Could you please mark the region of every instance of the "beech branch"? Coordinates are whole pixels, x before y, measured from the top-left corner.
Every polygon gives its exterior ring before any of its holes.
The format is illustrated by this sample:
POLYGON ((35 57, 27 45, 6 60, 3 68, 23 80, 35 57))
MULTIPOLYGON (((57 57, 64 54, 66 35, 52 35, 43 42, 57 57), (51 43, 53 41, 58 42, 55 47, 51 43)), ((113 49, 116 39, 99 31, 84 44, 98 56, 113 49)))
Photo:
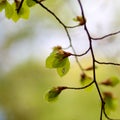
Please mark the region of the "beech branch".
POLYGON ((88 38, 89 44, 89 48, 82 54, 78 55, 75 50, 73 46, 71 37, 69 33, 68 29, 73 28, 79 27, 81 25, 69 26, 65 25, 60 19, 60 18, 56 16, 54 12, 53 12, 45 6, 39 1, 35 0, 32 1, 34 1, 38 4, 53 16, 63 27, 67 35, 67 37, 69 40, 69 45, 70 43, 69 47, 71 47, 73 51, 73 55, 72 53, 71 55, 75 56, 76 61, 79 67, 83 73, 85 75, 86 75, 84 71, 85 70, 81 65, 78 59, 78 57, 80 57, 86 55, 90 50, 90 54, 92 59, 92 63, 93 69, 92 67, 93 77, 93 81, 87 85, 83 87, 77 87, 79 88, 73 87, 64 87, 64 89, 72 89, 77 90, 84 89, 92 85, 93 84, 95 84, 97 91, 99 95, 99 97, 101 101, 100 119, 101 120, 102 120, 103 114, 104 114, 107 119, 110 120, 120 120, 118 119, 113 119, 109 117, 108 116, 105 111, 105 102, 102 96, 102 94, 100 90, 99 86, 97 82, 96 75, 96 63, 101 64, 109 65, 113 65, 120 66, 120 64, 111 62, 102 62, 98 61, 95 59, 95 55, 94 53, 92 41, 95 40, 101 40, 108 37, 119 34, 120 32, 120 31, 119 31, 105 35, 106 36, 95 38, 91 37, 91 36, 87 27, 86 23, 86 19, 82 3, 81 4, 81 0, 76 0, 78 1, 78 5, 79 5, 82 16, 83 22, 82 26, 83 25, 85 31, 88 38))

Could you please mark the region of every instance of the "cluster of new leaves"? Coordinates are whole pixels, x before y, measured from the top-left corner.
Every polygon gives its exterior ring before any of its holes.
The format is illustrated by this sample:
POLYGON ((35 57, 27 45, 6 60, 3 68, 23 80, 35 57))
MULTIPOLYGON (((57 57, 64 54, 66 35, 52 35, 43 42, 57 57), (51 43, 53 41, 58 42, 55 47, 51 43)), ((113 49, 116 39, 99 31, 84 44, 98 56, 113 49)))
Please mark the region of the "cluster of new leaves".
POLYGON ((53 51, 50 55, 50 57, 49 55, 47 59, 46 60, 46 67, 50 68, 54 68, 57 69, 57 73, 61 76, 63 76, 69 71, 70 67, 70 63, 68 57, 72 54, 64 51, 63 51, 61 47, 59 46, 56 47, 55 48, 54 46, 53 51))
MULTIPOLYGON (((32 0, 15 0, 11 2, 9 1, 11 0, 0 0, 0 11, 1 13, 4 9, 6 18, 11 19, 15 22, 17 22, 20 18, 27 19, 29 18, 30 12, 30 7, 34 6, 36 3, 32 0)), ((42 2, 43 0, 40 1, 42 2)))

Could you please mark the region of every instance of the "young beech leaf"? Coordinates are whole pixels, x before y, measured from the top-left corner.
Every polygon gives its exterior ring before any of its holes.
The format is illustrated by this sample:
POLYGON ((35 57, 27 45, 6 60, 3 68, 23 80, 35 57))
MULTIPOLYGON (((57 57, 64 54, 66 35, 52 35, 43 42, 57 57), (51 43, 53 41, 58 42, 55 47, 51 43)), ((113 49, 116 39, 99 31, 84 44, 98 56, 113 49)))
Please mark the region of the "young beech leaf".
POLYGON ((56 88, 52 88, 45 96, 45 97, 48 102, 55 101, 58 97, 58 96, 61 92, 63 90, 67 88, 65 87, 54 87, 56 88))
MULTIPOLYGON (((90 66, 84 69, 85 71, 89 71, 93 70, 93 66, 90 66)), ((97 68, 95 65, 95 70, 97 68)))
POLYGON ((72 55, 71 54, 62 50, 63 49, 59 46, 55 47, 54 47, 52 52, 48 57, 46 60, 46 67, 50 68, 54 68, 63 67, 66 63, 68 60, 68 56, 72 55))
POLYGON ((76 16, 76 18, 73 18, 74 21, 79 22, 79 25, 84 25, 86 23, 86 19, 81 16, 76 16))
POLYGON ((8 2, 6 2, 5 13, 6 16, 9 20, 11 18, 14 12, 14 9, 12 5, 8 2))
POLYGON ((66 62, 64 66, 62 67, 57 68, 57 73, 60 74, 58 75, 62 77, 63 76, 69 71, 70 67, 70 63, 68 58, 66 58, 66 62))
POLYGON ((20 15, 17 14, 17 12, 16 8, 17 10, 16 3, 13 3, 12 6, 14 10, 13 14, 11 19, 15 22, 16 22, 20 19, 20 15))
POLYGON ((69 71, 70 67, 70 63, 68 57, 69 55, 70 57, 71 53, 63 51, 61 46, 56 46, 58 47, 54 47, 52 52, 48 57, 46 60, 46 67, 49 68, 56 68, 57 70, 57 74, 58 72, 59 76, 63 76, 69 71))
POLYGON ((31 7, 35 5, 37 3, 33 0, 26 0, 26 5, 27 3, 28 7, 31 7))
POLYGON ((117 85, 120 81, 117 77, 113 77, 109 78, 101 82, 100 84, 107 86, 109 86, 113 87, 117 85))
POLYGON ((20 10, 18 14, 16 8, 17 8, 16 3, 12 3, 14 4, 12 5, 14 9, 14 14, 13 12, 12 20, 15 22, 17 22, 20 18, 27 19, 29 18, 30 11, 28 5, 27 7, 26 2, 23 2, 22 7, 21 6, 20 10))
POLYGON ((57 55, 56 53, 55 58, 52 64, 54 68, 57 68, 65 66, 66 62, 67 62, 67 58, 63 58, 63 56, 58 54, 57 55))
POLYGON ((7 1, 8 0, 0 0, 0 12, 4 9, 5 9, 7 1))
POLYGON ((58 53, 54 53, 54 52, 49 55, 51 56, 48 56, 47 60, 46 58, 46 67, 49 68, 54 68, 63 67, 66 63, 67 58, 63 58, 63 56, 58 53))
POLYGON ((115 98, 111 92, 103 92, 103 97, 105 98, 103 98, 105 102, 105 107, 107 112, 111 112, 109 111, 114 110, 116 109, 117 102, 117 99, 115 98))
POLYGON ((20 18, 27 19, 28 19, 30 14, 30 10, 28 6, 24 5, 21 9, 19 13, 19 15, 22 17, 20 18))
POLYGON ((46 67, 49 68, 56 68, 57 69, 57 73, 61 76, 63 76, 69 71, 70 67, 70 63, 68 57, 69 55, 70 57, 71 53, 63 51, 61 47, 59 46, 55 47, 54 47, 52 52, 48 57, 46 60, 46 67))
POLYGON ((92 81, 92 78, 88 76, 84 73, 83 72, 80 76, 80 83, 84 86, 88 84, 92 81))

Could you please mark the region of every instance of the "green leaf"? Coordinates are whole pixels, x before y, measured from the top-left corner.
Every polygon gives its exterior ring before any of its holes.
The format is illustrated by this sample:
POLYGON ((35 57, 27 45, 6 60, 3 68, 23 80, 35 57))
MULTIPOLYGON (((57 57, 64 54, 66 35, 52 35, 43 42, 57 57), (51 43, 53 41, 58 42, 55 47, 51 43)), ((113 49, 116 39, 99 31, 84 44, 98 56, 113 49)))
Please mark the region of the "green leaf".
POLYGON ((46 100, 49 102, 55 101, 58 97, 62 90, 66 89, 66 87, 54 87, 56 88, 52 88, 45 96, 46 100))
POLYGON ((69 71, 70 67, 70 63, 68 57, 69 55, 70 57, 71 53, 63 51, 61 47, 59 46, 55 47, 54 47, 52 52, 48 57, 46 60, 46 67, 49 68, 56 68, 57 69, 57 73, 61 76, 63 76, 69 71))
POLYGON ((4 9, 5 9, 7 1, 6 0, 2 0, 1 2, 0 0, 0 12, 4 9))
POLYGON ((53 63, 55 59, 55 55, 52 55, 52 52, 50 56, 48 56, 48 58, 46 60, 46 67, 49 68, 53 68, 53 63))
POLYGON ((110 80, 111 80, 111 84, 112 86, 116 86, 120 81, 117 77, 111 77, 110 80))
POLYGON ((12 14, 12 19, 15 23, 16 22, 20 19, 20 15, 17 14, 16 5, 14 2, 12 5, 14 9, 13 16, 12 14))
POLYGON ((14 4, 13 2, 14 13, 12 17, 12 19, 15 23, 16 22, 21 18, 28 19, 29 18, 30 10, 28 6, 27 6, 25 2, 24 2, 21 8, 20 9, 19 13, 17 13, 16 6, 15 2, 14 4))
POLYGON ((103 92, 105 104, 106 111, 109 112, 112 110, 115 110, 117 105, 117 100, 114 96, 113 98, 113 94, 110 92, 103 92))
POLYGON ((49 56, 48 57, 46 60, 46 67, 50 68, 54 68, 63 67, 66 63, 67 58, 63 58, 63 56, 58 53, 54 53, 54 52, 49 56))
POLYGON ((66 58, 66 62, 64 66, 62 67, 57 68, 57 73, 60 74, 58 75, 62 77, 63 76, 69 71, 70 67, 70 63, 68 58, 66 58))
POLYGON ((54 68, 63 67, 66 63, 68 56, 72 55, 71 54, 62 50, 63 49, 59 46, 55 47, 54 47, 52 52, 48 57, 46 60, 46 67, 49 68, 54 68))
POLYGON ((14 12, 13 6, 8 2, 6 2, 5 13, 6 16, 9 20, 11 18, 14 12))
POLYGON ((66 62, 67 62, 67 58, 63 58, 62 56, 56 56, 54 62, 53 63, 53 67, 56 68, 65 66, 66 62))
POLYGON ((37 3, 35 1, 31 0, 26 0, 26 5, 27 3, 28 7, 31 7, 35 5, 37 3))
POLYGON ((92 83, 92 78, 88 76, 84 73, 81 74, 80 82, 83 86, 88 85, 91 81, 92 83))
POLYGON ((30 10, 28 6, 27 7, 26 5, 22 7, 19 13, 20 17, 26 19, 28 19, 30 14, 30 10))

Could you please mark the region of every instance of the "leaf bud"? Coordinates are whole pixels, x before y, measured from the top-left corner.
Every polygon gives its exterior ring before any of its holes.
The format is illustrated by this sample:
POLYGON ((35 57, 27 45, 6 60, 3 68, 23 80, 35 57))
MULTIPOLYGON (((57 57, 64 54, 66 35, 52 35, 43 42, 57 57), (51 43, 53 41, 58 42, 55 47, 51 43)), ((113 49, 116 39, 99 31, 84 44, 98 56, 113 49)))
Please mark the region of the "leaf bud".
POLYGON ((53 88, 47 93, 45 97, 49 103, 50 102, 56 100, 56 99, 58 96, 62 91, 63 90, 67 88, 68 87, 55 87, 53 88))

